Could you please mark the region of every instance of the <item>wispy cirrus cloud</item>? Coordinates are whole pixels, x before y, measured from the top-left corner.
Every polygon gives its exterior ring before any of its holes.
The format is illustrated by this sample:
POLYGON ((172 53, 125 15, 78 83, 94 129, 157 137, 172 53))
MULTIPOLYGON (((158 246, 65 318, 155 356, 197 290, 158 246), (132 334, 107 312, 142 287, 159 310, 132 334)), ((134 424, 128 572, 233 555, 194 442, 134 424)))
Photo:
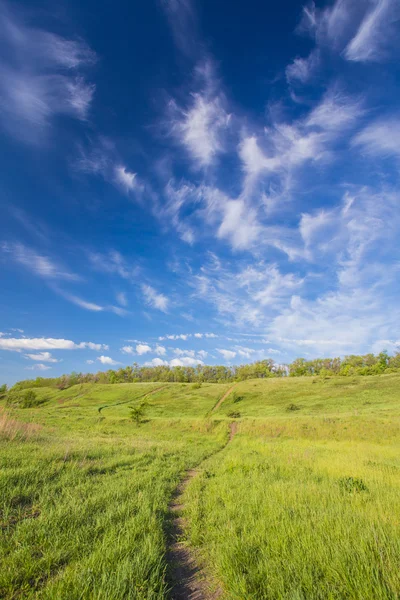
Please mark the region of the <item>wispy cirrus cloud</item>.
POLYGON ((83 120, 87 119, 94 92, 94 85, 85 80, 85 70, 95 62, 96 56, 84 41, 67 39, 51 32, 35 28, 9 3, 4 2, 0 3, 0 23, 2 31, 2 40, 0 44, 0 51, 3 57, 0 73, 0 93, 2 98, 1 125, 7 132, 21 140, 37 145, 44 141, 55 118, 61 114, 83 120))
POLYGON ((142 284, 141 289, 146 303, 153 308, 157 309, 163 312, 167 312, 169 304, 169 299, 163 294, 158 292, 151 286, 147 284, 142 284))
POLYGON ((231 115, 225 110, 225 97, 219 89, 219 84, 214 72, 214 67, 210 61, 206 61, 198 66, 196 70, 196 80, 194 86, 199 91, 192 91, 188 105, 184 108, 179 106, 174 99, 169 102, 170 128, 171 133, 189 152, 192 158, 192 165, 197 169, 209 167, 215 160, 218 155, 224 151, 224 136, 229 126, 231 115))
POLYGON ((10 260, 20 264, 32 273, 43 278, 51 280, 56 280, 77 281, 82 280, 80 276, 65 269, 48 256, 41 254, 30 248, 20 243, 12 243, 4 242, 1 247, 2 251, 10 260))
POLYGON ((140 271, 140 267, 137 265, 132 265, 125 259, 121 253, 116 250, 111 250, 107 253, 93 252, 89 252, 88 255, 89 260, 94 269, 104 273, 115 274, 126 280, 132 280, 136 279, 140 271))
POLYGON ((400 115, 387 118, 381 118, 372 122, 357 134, 353 137, 352 143, 353 147, 361 148, 362 151, 368 154, 386 157, 394 156, 400 158, 400 115))
POLYGON ((387 48, 394 38, 394 23, 400 19, 400 8, 396 0, 374 0, 371 7, 360 24, 356 34, 351 40, 347 46, 345 51, 345 55, 348 60, 355 61, 366 62, 371 61, 378 62, 384 59, 387 54, 387 48))

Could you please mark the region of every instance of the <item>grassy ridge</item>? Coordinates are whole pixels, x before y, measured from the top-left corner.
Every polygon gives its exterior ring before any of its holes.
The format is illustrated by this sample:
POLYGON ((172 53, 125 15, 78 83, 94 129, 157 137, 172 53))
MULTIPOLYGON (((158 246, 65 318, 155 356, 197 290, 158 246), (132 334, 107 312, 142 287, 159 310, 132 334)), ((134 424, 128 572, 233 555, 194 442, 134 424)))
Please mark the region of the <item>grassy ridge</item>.
POLYGON ((170 384, 158 390, 164 384, 81 384, 62 391, 37 387, 34 392, 46 402, 34 409, 9 408, 0 420, 0 598, 58 598, 163 600, 168 597, 165 575, 166 532, 169 500, 185 470, 207 459, 185 492, 189 543, 197 548, 209 570, 222 583, 224 600, 394 599, 400 597, 400 376, 386 375, 381 377, 268 379, 240 383, 214 414, 210 412, 231 384, 170 384), (129 407, 145 396, 148 404, 144 423, 137 428, 129 418, 129 407), (225 443, 231 413, 240 413, 237 436, 220 454, 207 458, 225 443))

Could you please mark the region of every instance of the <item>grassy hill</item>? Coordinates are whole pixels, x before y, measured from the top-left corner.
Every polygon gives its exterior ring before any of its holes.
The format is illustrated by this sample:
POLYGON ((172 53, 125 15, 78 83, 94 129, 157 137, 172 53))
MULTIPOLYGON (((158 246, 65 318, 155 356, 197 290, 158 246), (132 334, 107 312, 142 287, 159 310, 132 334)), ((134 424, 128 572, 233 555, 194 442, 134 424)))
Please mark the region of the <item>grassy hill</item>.
POLYGON ((169 598, 168 561, 168 534, 172 519, 169 507, 174 491, 188 470, 198 466, 198 473, 186 487, 182 509, 187 543, 224 600, 394 599, 400 596, 400 378, 399 374, 365 377, 255 379, 237 384, 212 384, 144 383, 106 385, 85 383, 61 391, 50 388, 34 388, 39 406, 24 409, 2 401, 0 417, 0 598, 134 599, 148 600, 169 598), (131 407, 146 402, 143 421, 138 427, 130 418, 131 407), (235 422, 236 435, 229 441, 229 424, 235 422))

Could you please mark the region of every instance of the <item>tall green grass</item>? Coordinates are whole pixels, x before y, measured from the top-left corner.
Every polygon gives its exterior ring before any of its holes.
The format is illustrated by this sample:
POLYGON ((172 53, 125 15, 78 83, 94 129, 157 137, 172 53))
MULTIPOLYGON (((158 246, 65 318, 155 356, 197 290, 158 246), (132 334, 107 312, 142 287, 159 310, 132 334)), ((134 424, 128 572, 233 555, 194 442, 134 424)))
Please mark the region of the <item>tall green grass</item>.
POLYGON ((62 391, 46 388, 34 389, 42 403, 36 408, 5 407, 0 416, 0 597, 7 599, 106 599, 164 600, 169 597, 165 575, 169 500, 186 470, 200 464, 199 475, 192 479, 186 490, 184 513, 187 525, 187 543, 196 550, 208 573, 222 586, 221 600, 392 600, 400 598, 400 376, 386 375, 380 377, 320 379, 302 378, 241 382, 214 414, 210 412, 230 385, 204 384, 199 388, 189 384, 156 384, 78 385, 62 391), (130 408, 146 396, 144 423, 137 427, 129 418, 130 408), (233 419, 238 422, 237 435, 220 453, 211 456, 226 443, 227 425, 233 419))
MULTIPOLYGON (((49 404, 28 410, 14 410, 0 437, 0 597, 9 599, 18 597, 48 599, 61 598, 120 599, 125 598, 149 600, 165 598, 167 591, 165 576, 166 527, 168 522, 168 503, 185 470, 195 465, 221 445, 227 435, 225 426, 200 420, 151 419, 138 428, 122 413, 117 419, 99 416, 93 399, 69 395, 67 401, 76 405, 67 407, 56 398, 50 399, 49 404), (37 422, 36 428, 27 427, 26 422, 37 422)), ((122 395, 117 395, 110 400, 120 402, 122 395)), ((98 399, 100 405, 105 404, 103 397, 98 399)), ((128 406, 118 405, 121 411, 128 406)), ((133 396, 141 396, 138 389, 133 396)))

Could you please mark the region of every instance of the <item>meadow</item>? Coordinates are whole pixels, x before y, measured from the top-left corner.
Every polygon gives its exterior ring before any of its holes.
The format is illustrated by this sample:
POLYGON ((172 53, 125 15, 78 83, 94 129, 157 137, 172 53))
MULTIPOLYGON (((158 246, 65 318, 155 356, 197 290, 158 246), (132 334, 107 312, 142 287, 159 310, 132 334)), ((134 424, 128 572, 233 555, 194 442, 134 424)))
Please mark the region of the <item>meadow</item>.
POLYGON ((399 374, 363 377, 257 379, 233 384, 134 383, 130 384, 79 384, 62 391, 48 388, 35 388, 39 404, 31 409, 1 402, 0 425, 0 598, 161 600, 174 597, 169 576, 168 549, 172 515, 169 507, 176 489, 189 470, 197 469, 183 491, 184 543, 192 553, 220 600, 400 599, 400 378, 399 374), (140 426, 130 419, 130 407, 146 402, 145 413, 140 426), (228 436, 232 422, 235 435, 228 436), (229 392, 221 405, 217 402, 229 392))

